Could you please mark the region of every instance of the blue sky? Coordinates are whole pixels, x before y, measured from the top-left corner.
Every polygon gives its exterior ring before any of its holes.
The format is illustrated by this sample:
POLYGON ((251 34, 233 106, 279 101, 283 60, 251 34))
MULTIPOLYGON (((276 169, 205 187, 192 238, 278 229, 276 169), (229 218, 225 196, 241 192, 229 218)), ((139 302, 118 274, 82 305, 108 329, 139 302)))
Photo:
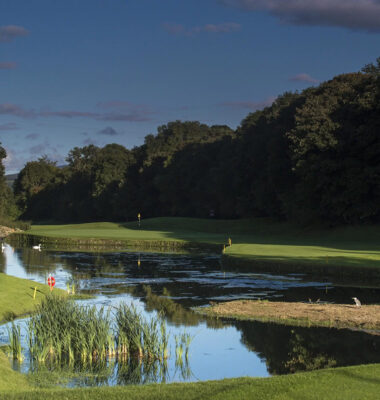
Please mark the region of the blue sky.
POLYGON ((70 149, 92 143, 100 146, 115 142, 131 147, 142 144, 145 135, 156 132, 157 127, 173 120, 197 120, 209 124, 226 124, 235 128, 248 113, 267 104, 284 91, 300 90, 341 73, 357 71, 380 56, 380 0, 228 0, 0 0, 0 141, 7 151, 6 169, 8 174, 20 170, 26 162, 46 154, 61 165, 70 149))

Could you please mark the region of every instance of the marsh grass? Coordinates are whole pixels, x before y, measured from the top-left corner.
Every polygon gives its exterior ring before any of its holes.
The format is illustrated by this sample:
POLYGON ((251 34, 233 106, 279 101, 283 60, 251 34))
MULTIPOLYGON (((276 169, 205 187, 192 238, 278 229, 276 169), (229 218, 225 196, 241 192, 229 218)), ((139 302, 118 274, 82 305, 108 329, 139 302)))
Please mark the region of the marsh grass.
POLYGON ((41 362, 45 362, 47 358, 53 358, 59 361, 63 359, 71 363, 78 359, 85 363, 93 361, 94 359, 103 358, 108 354, 109 348, 109 336, 111 329, 111 323, 110 312, 103 309, 98 310, 95 306, 81 307, 69 299, 57 296, 47 296, 37 308, 36 314, 32 315, 28 323, 29 344, 29 348, 31 356, 41 362))
MULTIPOLYGON (((82 306, 76 303, 69 298, 51 295, 46 297, 37 308, 36 313, 32 315, 27 324, 29 348, 32 359, 42 362, 52 359, 59 361, 64 360, 70 363, 79 360, 83 363, 91 362, 108 357, 118 357, 121 361, 130 357, 135 357, 152 362, 156 360, 166 360, 169 356, 169 335, 162 313, 148 321, 141 316, 134 305, 129 306, 123 303, 116 307, 115 318, 115 324, 112 323, 112 317, 110 309, 107 311, 103 308, 98 309, 94 306, 82 306)), ((13 325, 10 334, 14 357, 18 354, 21 345, 20 338, 20 329, 13 325)), ((187 335, 183 334, 180 339, 181 348, 185 349, 187 335)))
POLYGON ((12 357, 20 362, 22 362, 24 358, 23 355, 22 351, 21 338, 21 329, 20 325, 16 325, 12 320, 11 327, 7 326, 8 335, 10 343, 8 347, 9 353, 12 357))
MULTIPOLYGON (((93 306, 84 306, 65 296, 49 295, 37 306, 36 313, 31 316, 26 325, 31 371, 39 382, 40 387, 44 386, 44 375, 38 375, 39 371, 63 372, 63 378, 76 379, 75 374, 83 382, 88 379, 92 382, 96 373, 103 377, 112 375, 113 370, 117 371, 118 380, 130 383, 165 382, 168 377, 167 359, 170 355, 170 336, 162 312, 148 321, 139 313, 135 306, 122 303, 111 312, 111 308, 107 310, 93 306)), ((176 366, 182 371, 188 370, 188 356, 191 336, 186 333, 175 336, 177 357, 176 366)), ((23 356, 20 326, 13 323, 8 328, 10 342, 9 355, 21 363, 23 356)))
POLYGON ((122 302, 116 310, 116 329, 117 333, 116 338, 117 350, 118 354, 136 356, 150 361, 167 359, 169 355, 168 345, 169 337, 166 328, 166 324, 161 314, 157 319, 146 320, 138 313, 134 305, 128 306, 122 302))

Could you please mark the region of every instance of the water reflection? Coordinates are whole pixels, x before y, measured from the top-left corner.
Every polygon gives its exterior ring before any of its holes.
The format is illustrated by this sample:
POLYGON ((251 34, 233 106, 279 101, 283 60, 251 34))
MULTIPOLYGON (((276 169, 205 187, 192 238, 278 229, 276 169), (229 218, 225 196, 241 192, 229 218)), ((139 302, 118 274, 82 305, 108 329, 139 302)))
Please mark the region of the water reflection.
MULTIPOLYGON (((115 359, 99 360, 85 364, 81 362, 67 363, 48 362, 44 363, 32 362, 29 366, 29 379, 36 385, 40 387, 45 387, 59 385, 71 387, 106 386, 134 384, 159 383, 171 382, 175 377, 170 375, 167 363, 158 361, 150 362, 135 358, 125 359, 115 359)), ((189 380, 192 374, 188 364, 186 368, 182 368, 182 371, 173 371, 178 380, 184 381, 189 380)), ((23 371, 22 365, 14 361, 13 366, 15 370, 23 371)))
POLYGON ((269 323, 239 321, 236 326, 242 333, 242 342, 250 349, 266 360, 268 371, 272 374, 285 374, 331 367, 336 367, 361 364, 380 363, 380 335, 371 335, 363 332, 341 329, 292 327, 269 323))

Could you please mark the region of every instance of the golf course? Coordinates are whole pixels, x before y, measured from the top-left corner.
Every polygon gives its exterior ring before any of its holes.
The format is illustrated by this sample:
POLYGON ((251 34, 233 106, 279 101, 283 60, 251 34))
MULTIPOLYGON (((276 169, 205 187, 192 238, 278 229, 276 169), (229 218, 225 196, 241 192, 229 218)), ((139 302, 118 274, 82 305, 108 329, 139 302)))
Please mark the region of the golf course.
POLYGON ((379 55, 380 0, 289 1, 269 0, 158 1, 154 0, 73 1, 20 0, 2 2, 0 32, 2 92, 0 107, 0 400, 159 400, 380 400, 380 59, 379 55))

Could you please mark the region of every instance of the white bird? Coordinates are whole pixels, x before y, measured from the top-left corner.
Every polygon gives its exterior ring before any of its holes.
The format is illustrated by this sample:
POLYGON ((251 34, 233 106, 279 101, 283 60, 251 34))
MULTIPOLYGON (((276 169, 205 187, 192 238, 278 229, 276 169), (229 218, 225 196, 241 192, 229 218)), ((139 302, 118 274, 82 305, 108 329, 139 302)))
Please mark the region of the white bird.
POLYGON ((361 307, 361 303, 359 299, 355 297, 351 298, 353 299, 357 307, 361 307))
POLYGON ((32 246, 33 249, 41 251, 41 244, 36 245, 32 246))

